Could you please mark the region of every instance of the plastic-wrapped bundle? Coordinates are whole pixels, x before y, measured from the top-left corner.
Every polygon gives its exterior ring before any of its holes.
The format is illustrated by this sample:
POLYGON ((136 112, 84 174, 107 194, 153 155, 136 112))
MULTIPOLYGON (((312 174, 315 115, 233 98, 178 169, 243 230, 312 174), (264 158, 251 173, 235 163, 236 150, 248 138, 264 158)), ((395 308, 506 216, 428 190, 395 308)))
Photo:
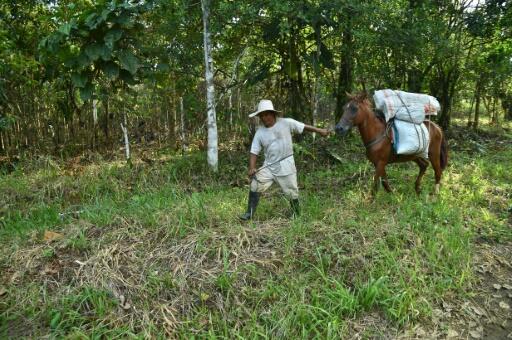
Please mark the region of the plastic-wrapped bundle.
POLYGON ((437 113, 440 109, 440 105, 437 99, 432 96, 424 94, 410 93, 402 91, 398 91, 387 89, 375 91, 374 96, 373 96, 376 108, 384 113, 387 122, 391 118, 417 123, 422 123, 425 119, 425 115, 437 115, 437 113))
POLYGON ((393 126, 394 132, 394 147, 397 154, 402 154, 407 155, 414 154, 418 154, 425 158, 428 158, 429 136, 429 132, 424 123, 418 124, 395 119, 393 126))

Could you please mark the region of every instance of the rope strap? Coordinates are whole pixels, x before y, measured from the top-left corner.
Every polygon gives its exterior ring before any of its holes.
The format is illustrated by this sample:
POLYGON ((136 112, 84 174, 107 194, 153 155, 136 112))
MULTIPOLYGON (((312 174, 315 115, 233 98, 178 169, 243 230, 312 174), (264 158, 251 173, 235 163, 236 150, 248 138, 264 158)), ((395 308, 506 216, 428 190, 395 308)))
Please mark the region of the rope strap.
POLYGON ((385 131, 378 137, 375 139, 364 145, 367 150, 371 148, 373 146, 377 144, 387 137, 390 138, 389 134, 389 130, 390 130, 392 125, 392 121, 388 121, 390 122, 387 122, 385 131))

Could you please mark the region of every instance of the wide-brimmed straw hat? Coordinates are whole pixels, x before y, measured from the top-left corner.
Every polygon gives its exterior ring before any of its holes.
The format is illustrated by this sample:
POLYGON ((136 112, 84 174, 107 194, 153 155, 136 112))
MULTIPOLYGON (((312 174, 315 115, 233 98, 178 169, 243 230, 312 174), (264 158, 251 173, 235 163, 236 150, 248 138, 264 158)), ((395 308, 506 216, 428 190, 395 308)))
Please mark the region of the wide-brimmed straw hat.
POLYGON ((257 108, 257 111, 250 114, 249 113, 249 118, 255 117, 256 116, 260 113, 266 111, 272 111, 276 113, 280 113, 282 111, 275 110, 273 104, 271 100, 268 100, 264 99, 259 101, 257 108))

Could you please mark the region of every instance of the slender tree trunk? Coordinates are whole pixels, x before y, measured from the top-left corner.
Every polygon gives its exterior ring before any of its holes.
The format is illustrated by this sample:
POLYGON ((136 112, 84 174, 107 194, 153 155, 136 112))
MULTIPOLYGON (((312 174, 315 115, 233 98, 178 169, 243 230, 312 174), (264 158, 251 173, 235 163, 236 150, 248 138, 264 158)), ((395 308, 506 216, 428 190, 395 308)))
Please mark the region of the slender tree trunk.
POLYGON ((8 150, 7 152, 7 156, 9 156, 9 152, 12 152, 13 150, 13 143, 11 135, 8 130, 5 134, 6 140, 6 149, 8 150))
POLYGON ((184 106, 183 101, 183 97, 179 96, 180 106, 180 129, 181 143, 183 153, 188 151, 188 144, 186 130, 186 123, 184 106))
POLYGON ((492 117, 491 122, 497 126, 498 126, 499 122, 499 112, 496 107, 496 100, 498 100, 494 97, 492 97, 491 102, 492 107, 491 111, 492 113, 492 117))
MULTIPOLYGON (((229 129, 232 130, 233 125, 234 111, 233 98, 234 94, 233 91, 233 87, 236 83, 238 79, 238 66, 240 61, 246 50, 244 49, 237 58, 234 63, 231 77, 230 81, 228 85, 229 86, 228 93, 228 100, 229 122, 229 129)), ((238 88, 238 83, 237 86, 238 88)))
POLYGON ((6 152, 6 148, 4 142, 4 133, 0 131, 0 149, 2 152, 6 152))
POLYGON ((470 104, 470 109, 469 107, 468 114, 467 126, 469 129, 472 125, 472 112, 474 105, 475 100, 475 96, 472 96, 470 104))
POLYGON ((9 153, 12 152, 12 142, 10 133, 8 131, 4 133, 6 134, 5 135, 6 155, 9 156, 9 153))
POLYGON ((170 106, 169 108, 171 116, 170 119, 171 123, 169 132, 172 136, 172 146, 175 151, 177 147, 178 135, 178 106, 176 102, 177 101, 176 86, 176 78, 174 72, 171 75, 171 99, 169 102, 170 106))
POLYGON ((207 160, 208 164, 213 171, 217 173, 218 167, 218 141, 216 117, 215 106, 215 92, 213 80, 213 59, 211 53, 211 41, 209 27, 210 0, 201 0, 203 16, 203 26, 205 67, 206 90, 207 94, 207 119, 208 133, 207 160))
MULTIPOLYGON (((313 88, 313 95, 312 116, 312 126, 316 126, 318 118, 319 110, 320 97, 321 81, 320 77, 315 77, 313 88)), ((313 139, 315 139, 316 133, 313 134, 313 139)))
POLYGON ((228 91, 228 102, 229 120, 229 128, 231 129, 233 122, 233 103, 232 99, 233 95, 231 87, 228 91))
POLYGON ((242 58, 246 51, 246 49, 244 49, 238 56, 233 65, 233 68, 231 78, 229 83, 228 86, 230 86, 228 92, 228 97, 229 119, 229 126, 231 131, 233 124, 234 113, 233 104, 233 87, 236 83, 237 85, 236 87, 239 92, 239 85, 237 84, 238 78, 238 69, 241 58, 242 58))
MULTIPOLYGON (((38 148, 44 148, 46 144, 46 137, 43 130, 41 121, 42 119, 42 112, 44 112, 40 109, 39 100, 34 99, 34 111, 36 119, 36 125, 35 123, 36 129, 35 133, 36 137, 36 140, 38 144, 38 148)), ((41 94, 39 92, 36 98, 40 98, 41 94)))
POLYGON ((126 160, 129 165, 132 166, 132 162, 131 157, 129 140, 127 124, 127 120, 126 113, 123 113, 124 119, 124 125, 122 122, 120 125, 123 133, 125 146, 125 150, 126 160))
POLYGON ((16 141, 16 150, 18 153, 20 152, 23 135, 22 137, 22 132, 19 121, 18 119, 16 122, 16 132, 14 135, 14 137, 16 141), (17 139, 16 136, 19 136, 17 139))
POLYGON ((441 111, 438 117, 439 121, 439 125, 445 130, 449 128, 451 120, 451 112, 456 83, 457 83, 459 71, 458 72, 457 66, 452 66, 447 70, 441 69, 440 79, 440 87, 441 93, 440 97, 441 111))
POLYGON ((417 92, 415 93, 421 92, 421 90, 423 82, 423 73, 419 70, 415 68, 414 68, 407 70, 407 77, 408 91, 411 92, 417 92))
POLYGON ((481 91, 481 84, 480 80, 477 80, 476 88, 475 93, 475 110, 474 121, 472 125, 475 130, 478 128, 479 122, 480 111, 481 91))
POLYGON ((97 104, 98 106, 98 101, 97 99, 93 99, 92 102, 92 106, 93 106, 92 110, 93 120, 93 127, 92 146, 93 150, 96 150, 97 138, 97 133, 98 113, 98 109, 97 104))
POLYGON ((299 56, 297 35, 293 29, 288 44, 289 50, 289 60, 287 74, 290 85, 290 90, 288 96, 288 101, 291 112, 291 116, 298 121, 304 121, 304 99, 302 80, 302 67, 299 56))
POLYGON ((490 101, 492 101, 488 98, 490 97, 482 96, 482 102, 484 106, 486 112, 489 116, 491 123, 492 121, 492 111, 490 105, 490 101))
POLYGON ((343 106, 347 100, 346 93, 350 93, 352 91, 353 83, 353 56, 352 52, 353 48, 353 40, 351 28, 350 12, 347 16, 348 19, 343 33, 342 46, 342 54, 340 60, 340 68, 338 80, 338 85, 336 95, 336 102, 335 121, 338 122, 343 113, 343 106))
POLYGON ((168 141, 170 147, 174 150, 176 149, 176 118, 175 109, 173 105, 171 105, 171 99, 166 101, 167 105, 166 106, 166 115, 167 135, 168 141), (170 111, 173 110, 172 112, 170 111))
MULTIPOLYGON (((314 68, 315 72, 314 79, 313 92, 312 122, 313 126, 316 126, 318 115, 320 98, 321 80, 320 66, 321 50, 321 28, 318 24, 315 28, 315 35, 317 48, 316 53, 316 63, 314 68)), ((317 133, 313 133, 313 139, 314 141, 317 133)))
POLYGON ((240 119, 241 119, 242 102, 241 91, 240 87, 238 87, 237 90, 237 118, 240 119))
POLYGON ((108 98, 109 97, 105 98, 103 102, 104 110, 103 131, 105 137, 106 145, 111 146, 111 143, 109 131, 110 117, 109 106, 109 102, 108 98))
POLYGON ((502 98, 502 107, 504 111, 504 119, 507 121, 512 121, 512 97, 506 96, 502 98))

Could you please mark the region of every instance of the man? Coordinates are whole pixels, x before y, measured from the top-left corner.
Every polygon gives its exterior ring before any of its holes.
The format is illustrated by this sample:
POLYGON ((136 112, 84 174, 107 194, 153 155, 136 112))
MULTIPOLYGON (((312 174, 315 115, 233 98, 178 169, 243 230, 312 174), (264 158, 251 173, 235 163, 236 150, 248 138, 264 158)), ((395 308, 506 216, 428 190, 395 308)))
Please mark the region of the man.
POLYGON ((277 116, 280 111, 275 110, 270 100, 261 100, 258 105, 257 111, 249 115, 250 118, 258 116, 263 125, 257 130, 253 139, 250 154, 249 167, 248 174, 251 180, 247 212, 239 218, 246 220, 252 219, 259 201, 260 193, 266 191, 275 181, 279 184, 284 193, 290 201, 293 215, 298 217, 299 213, 298 187, 297 182, 296 169, 293 156, 292 133, 301 133, 304 131, 316 132, 323 136, 328 136, 329 130, 306 125, 291 118, 279 118, 277 116), (258 171, 256 167, 257 156, 263 148, 265 159, 263 166, 258 171))

